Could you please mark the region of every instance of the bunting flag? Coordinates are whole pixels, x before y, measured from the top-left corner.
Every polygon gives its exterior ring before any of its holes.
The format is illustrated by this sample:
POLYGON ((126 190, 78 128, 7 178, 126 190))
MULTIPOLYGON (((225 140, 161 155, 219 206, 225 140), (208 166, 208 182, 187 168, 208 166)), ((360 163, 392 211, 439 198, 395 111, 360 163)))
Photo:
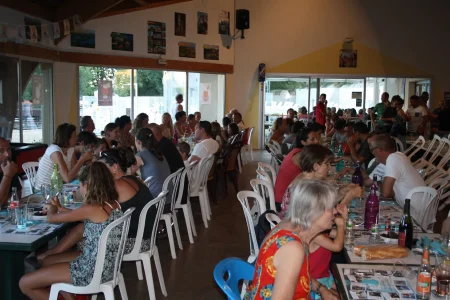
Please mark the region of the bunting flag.
POLYGON ((7 42, 8 38, 8 27, 6 23, 0 23, 0 42, 7 42))
POLYGON ((70 21, 67 19, 66 18, 63 22, 64 28, 64 34, 65 36, 70 34, 70 21))
POLYGON ((42 38, 44 39, 48 39, 49 37, 48 28, 47 24, 43 24, 42 26, 41 24, 41 30, 42 38))
POLYGON ((55 40, 60 38, 61 34, 60 33, 60 26, 59 22, 55 22, 57 23, 53 23, 54 32, 53 37, 55 40))
POLYGON ((24 36, 25 38, 25 27, 23 26, 18 26, 17 29, 17 33, 16 42, 19 43, 23 43, 25 39, 24 36))
POLYGON ((28 27, 30 27, 30 39, 31 43, 33 43, 34 44, 38 42, 38 35, 36 26, 33 25, 28 27))

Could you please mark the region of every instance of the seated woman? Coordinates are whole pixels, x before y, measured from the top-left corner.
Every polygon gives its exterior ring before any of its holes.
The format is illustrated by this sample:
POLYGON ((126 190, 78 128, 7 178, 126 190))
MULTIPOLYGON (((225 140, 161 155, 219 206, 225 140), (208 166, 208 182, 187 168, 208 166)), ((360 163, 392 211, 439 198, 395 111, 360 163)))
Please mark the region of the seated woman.
POLYGON ((228 140, 229 137, 228 132, 228 125, 232 122, 230 117, 225 117, 222 119, 222 123, 223 127, 222 126, 221 136, 224 143, 228 140))
POLYGON ((295 143, 295 139, 297 135, 300 131, 302 129, 306 126, 305 125, 304 123, 300 121, 295 121, 290 127, 289 133, 283 141, 281 145, 282 153, 283 154, 285 155, 289 153, 295 143))
POLYGON ((130 130, 130 134, 134 137, 139 129, 140 129, 147 126, 148 125, 149 117, 146 113, 141 113, 139 114, 138 114, 133 122, 132 129, 130 130))
POLYGON ((173 124, 171 115, 168 113, 164 113, 162 116, 162 122, 160 126, 162 135, 167 138, 167 139, 172 140, 174 136, 174 126, 173 124))
POLYGON ((284 139, 284 135, 285 135, 288 128, 287 127, 286 119, 281 118, 277 118, 273 125, 272 130, 273 133, 270 139, 270 141, 275 141, 279 143, 281 145, 284 139))
POLYGON ((131 133, 130 132, 132 125, 130 117, 126 115, 116 118, 115 123, 119 126, 119 130, 118 141, 121 147, 129 147, 133 148, 134 147, 135 139, 131 133))
POLYGON ((114 148, 118 148, 118 144, 117 140, 119 135, 119 127, 117 124, 113 123, 109 123, 105 126, 104 131, 101 131, 101 135, 106 143, 106 149, 114 148))
POLYGON ((174 134, 176 134, 178 138, 190 136, 192 132, 186 121, 186 112, 182 111, 179 111, 175 116, 176 122, 174 125, 174 134))
POLYGON ((309 299, 311 290, 320 295, 325 299, 338 299, 338 295, 329 290, 310 277, 308 252, 311 240, 321 232, 331 229, 336 212, 337 195, 336 187, 318 180, 299 180, 292 187, 292 201, 285 219, 274 228, 265 239, 260 249, 255 266, 255 271, 252 284, 248 286, 244 299, 309 299))
MULTIPOLYGON (((117 200, 120 204, 124 212, 131 207, 136 207, 132 215, 130 223, 130 227, 126 246, 125 253, 130 253, 134 245, 138 227, 140 214, 143 207, 154 198, 148 188, 139 180, 134 176, 126 175, 127 169, 131 167, 135 162, 134 154, 131 148, 121 148, 117 149, 110 149, 102 152, 99 158, 99 162, 106 165, 114 179, 115 186, 115 190, 118 194, 117 200)), ((83 239, 83 234, 85 229, 83 223, 76 226, 53 248, 37 256, 37 260, 41 262, 45 266, 53 264, 58 262, 62 256, 66 255, 64 252, 69 250, 83 239)), ((142 242, 141 251, 148 251, 150 247, 150 243, 152 227, 148 225, 145 229, 142 242)), ((151 224, 156 215, 156 209, 149 211, 147 216, 148 220, 146 224, 151 224)), ((80 173, 80 183, 84 173, 80 173)), ((82 247, 83 242, 79 244, 82 247)))
POLYGON ((137 163, 131 167, 131 173, 134 174, 139 168, 141 177, 144 180, 151 176, 152 178, 149 184, 149 188, 152 194, 156 196, 161 193, 163 184, 167 177, 171 174, 169 165, 162 152, 150 128, 141 128, 136 135, 136 140, 135 144, 138 151, 136 155, 137 163))
POLYGON ((187 118, 187 122, 190 132, 195 132, 195 128, 197 123, 198 123, 194 114, 189 114, 187 118))
POLYGON ((325 136, 328 137, 332 137, 336 131, 334 126, 335 122, 333 118, 329 116, 328 115, 326 119, 325 130, 325 136))
MULTIPOLYGON (((320 145, 309 145, 304 147, 300 155, 299 162, 300 160, 300 167, 302 171, 287 188, 283 196, 282 201, 280 217, 283 218, 292 200, 291 192, 297 180, 310 179, 320 180, 326 183, 331 162, 333 161, 334 157, 333 153, 327 148, 320 145)), ((346 205, 355 197, 360 197, 363 195, 364 191, 359 185, 349 184, 348 189, 340 189, 340 196, 339 199, 342 199, 341 204, 346 205), (341 190, 344 190, 345 195, 341 195, 341 190)), ((331 181, 335 181, 334 177, 331 181)))
MULTIPOLYGON (((103 163, 95 162, 80 173, 80 191, 85 199, 83 204, 79 209, 71 210, 62 208, 57 197, 52 200, 52 204, 47 205, 48 212, 47 216, 50 223, 61 223, 83 221, 85 243, 82 251, 75 251, 64 253, 55 264, 45 266, 38 270, 24 275, 20 280, 19 285, 23 293, 31 299, 49 299, 49 287, 55 283, 68 283, 78 286, 85 286, 89 284, 93 276, 97 255, 99 239, 103 231, 109 224, 123 215, 117 200, 118 196, 112 175, 103 163)), ((115 261, 114 254, 119 246, 120 239, 108 239, 106 247, 106 261, 115 261)), ((108 281, 112 279, 114 274, 114 264, 105 264, 102 275, 102 281, 108 281)), ((112 234, 120 237, 121 232, 118 230, 112 234)))
POLYGON ((93 155, 91 151, 86 152, 81 155, 79 160, 77 162, 75 151, 75 146, 77 142, 76 128, 73 124, 65 123, 58 126, 54 138, 54 143, 49 146, 40 160, 38 169, 35 180, 35 186, 40 188, 42 184, 50 184, 54 164, 58 164, 58 169, 63 181, 67 183, 72 181, 77 175, 80 169, 86 161, 90 161, 93 155))
POLYGON ((211 122, 212 129, 212 133, 211 138, 215 140, 221 145, 223 144, 223 141, 221 135, 221 128, 219 123, 217 122, 211 122))

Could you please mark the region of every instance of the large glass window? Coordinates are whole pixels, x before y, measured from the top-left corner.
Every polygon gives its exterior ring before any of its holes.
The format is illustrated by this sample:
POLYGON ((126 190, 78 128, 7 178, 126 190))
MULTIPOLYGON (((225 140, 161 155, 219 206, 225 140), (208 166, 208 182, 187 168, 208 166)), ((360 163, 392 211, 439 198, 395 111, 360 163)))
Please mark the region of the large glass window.
POLYGON ((325 94, 328 96, 326 98, 328 102, 327 107, 333 108, 334 106, 337 110, 354 109, 358 112, 358 110, 363 108, 363 101, 364 79, 336 79, 324 78, 320 80, 320 94, 325 94))
POLYGON ((127 115, 134 119, 139 113, 145 113, 149 115, 149 122, 160 124, 164 113, 169 112, 174 119, 176 104, 175 98, 178 94, 182 95, 184 100, 181 104, 185 112, 192 113, 199 110, 202 114, 202 119, 211 121, 220 120, 224 114, 225 82, 225 75, 221 74, 187 73, 188 72, 136 69, 119 69, 108 67, 79 66, 79 73, 80 116, 90 115, 96 124, 96 133, 99 134, 107 123, 114 122, 116 118, 122 115, 127 115), (110 85, 113 91, 107 90, 110 85), (110 92, 112 99, 108 98, 110 92))
POLYGON ((0 56, 0 136, 9 139, 13 142, 18 143, 49 143, 52 139, 53 117, 52 119, 53 104, 52 100, 53 98, 52 77, 53 65, 50 63, 43 63, 34 61, 22 60, 10 57, 0 56))

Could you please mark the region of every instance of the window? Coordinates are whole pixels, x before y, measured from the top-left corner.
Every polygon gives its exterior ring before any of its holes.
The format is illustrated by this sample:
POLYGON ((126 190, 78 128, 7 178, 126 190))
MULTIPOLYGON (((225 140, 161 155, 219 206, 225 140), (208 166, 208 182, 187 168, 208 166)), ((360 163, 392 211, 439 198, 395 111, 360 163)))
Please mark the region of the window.
POLYGON ((134 69, 117 69, 109 67, 103 67, 79 66, 79 73, 80 116, 90 115, 93 119, 96 127, 95 133, 99 134, 107 123, 114 122, 116 118, 122 115, 127 115, 134 119, 139 113, 146 113, 149 117, 149 123, 161 123, 163 114, 168 111, 174 120, 176 103, 175 99, 178 94, 182 94, 184 100, 181 104, 187 113, 193 113, 199 110, 202 114, 202 119, 212 121, 221 119, 224 115, 225 81, 225 75, 219 74, 192 73, 173 71, 134 69))
POLYGON ((53 106, 53 98, 52 77, 53 65, 50 63, 45 63, 18 59, 4 56, 0 56, 0 135, 1 136, 17 143, 50 143, 52 139, 53 120, 52 116, 53 106))

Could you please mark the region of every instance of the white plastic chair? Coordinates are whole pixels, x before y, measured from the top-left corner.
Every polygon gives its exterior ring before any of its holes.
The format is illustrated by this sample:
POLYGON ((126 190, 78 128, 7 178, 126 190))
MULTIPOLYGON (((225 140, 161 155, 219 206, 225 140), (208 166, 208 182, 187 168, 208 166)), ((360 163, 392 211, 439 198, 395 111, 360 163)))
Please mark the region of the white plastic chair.
POLYGON ((396 144, 397 151, 402 152, 404 152, 404 150, 402 142, 396 137, 392 137, 394 140, 396 144))
POLYGON ((434 135, 433 139, 432 140, 426 150, 423 156, 419 159, 413 163, 412 162, 413 166, 417 169, 420 169, 424 163, 425 162, 429 161, 432 163, 433 162, 435 158, 431 161, 430 161, 432 157, 433 155, 429 158, 428 157, 431 151, 438 142, 438 146, 436 148, 437 151, 435 152, 439 152, 442 145, 442 140, 438 135, 434 135))
POLYGON ((165 223, 166 228, 170 247, 171 254, 173 259, 177 258, 175 250, 175 246, 172 229, 172 222, 174 227, 177 240, 180 250, 183 250, 179 229, 177 217, 175 209, 175 205, 178 198, 180 195, 182 198, 183 190, 179 190, 180 178, 184 169, 185 168, 180 168, 179 170, 167 177, 163 184, 162 191, 170 191, 168 195, 171 201, 170 204, 170 212, 162 214, 161 218, 165 223))
POLYGON ((249 237, 250 247, 250 255, 247 260, 250 264, 256 259, 259 253, 259 247, 257 242, 256 235, 254 227, 255 226, 253 217, 251 212, 252 210, 249 205, 248 198, 254 198, 255 200, 253 207, 257 207, 259 213, 258 217, 265 212, 265 205, 260 195, 252 191, 242 191, 237 194, 237 197, 240 202, 243 209, 247 225, 249 237))
POLYGON ((263 162, 259 162, 258 165, 258 169, 260 169, 264 170, 268 175, 268 172, 269 170, 272 180, 273 185, 274 187, 277 179, 277 174, 275 170, 272 166, 268 164, 263 162))
POLYGON ((436 197, 437 193, 436 189, 425 186, 413 188, 407 195, 406 198, 411 200, 411 214, 413 218, 417 221, 422 228, 426 230, 429 224, 433 222, 436 214, 438 204, 433 203, 436 197))
POLYGON ((275 201, 274 192, 273 186, 268 182, 266 180, 256 179, 251 179, 250 184, 255 192, 257 192, 264 200, 266 200, 266 194, 269 200, 269 209, 276 211, 275 201))
POLYGON ((190 182, 192 179, 192 175, 194 167, 198 165, 198 161, 192 163, 184 169, 180 178, 179 190, 184 191, 184 185, 186 184, 188 185, 187 200, 186 204, 182 204, 182 192, 179 195, 176 201, 175 209, 182 209, 185 218, 186 226, 190 243, 194 243, 193 236, 197 236, 192 210, 189 194, 190 194, 190 182), (186 183, 186 177, 189 180, 186 183))
POLYGON ((152 180, 153 176, 151 176, 147 177, 144 181, 144 183, 150 190, 150 181, 152 180))
POLYGON ((409 148, 405 150, 404 154, 410 159, 420 150, 424 147, 425 143, 425 140, 423 136, 419 136, 417 139, 409 148))
POLYGON ((143 280, 143 276, 141 262, 143 264, 150 300, 156 300, 151 264, 151 259, 153 256, 163 296, 167 296, 167 292, 164 281, 158 249, 155 243, 158 226, 164 208, 166 197, 169 191, 163 190, 158 197, 150 201, 145 205, 140 214, 139 219, 138 231, 137 232, 133 249, 129 254, 124 254, 123 261, 135 261, 139 280, 143 280), (152 228, 150 248, 147 252, 140 252, 144 231, 147 226, 152 228), (154 220, 148 220, 147 217, 148 210, 154 206, 157 212, 154 220), (153 225, 148 223, 152 221, 153 225))
POLYGON ((34 182, 35 177, 37 174, 37 169, 39 165, 39 162, 29 162, 22 164, 22 168, 27 176, 28 179, 30 184, 31 192, 34 193, 35 191, 36 190, 40 188, 41 187, 35 187, 35 180, 34 182))
POLYGON ((276 149, 276 153, 274 154, 282 154, 281 146, 277 141, 273 140, 271 142, 272 144, 275 148, 276 149))
MULTIPOLYGON (((252 137, 254 129, 254 127, 250 127, 252 128, 249 128, 248 140, 247 144, 243 146, 244 154, 245 156, 249 155, 252 161, 254 160, 253 156, 252 147, 252 137)), ((247 156, 246 159, 248 162, 247 156)))
POLYGON ((271 229, 272 229, 280 223, 281 221, 280 217, 276 214, 272 213, 266 213, 265 216, 266 216, 266 220, 270 223, 271 229))
POLYGON ((210 220, 211 213, 209 197, 207 187, 207 183, 208 175, 212 166, 214 159, 213 155, 209 155, 208 157, 201 159, 197 166, 193 170, 192 180, 190 182, 190 197, 199 197, 200 206, 203 220, 205 228, 208 228, 208 220, 210 220))
POLYGON ((123 275, 120 271, 123 255, 125 248, 125 244, 128 233, 131 215, 135 208, 131 208, 127 210, 123 216, 109 224, 102 233, 99 240, 98 251, 93 277, 90 283, 86 286, 75 286, 71 284, 63 283, 57 283, 52 285, 51 288, 49 300, 57 300, 60 291, 65 291, 69 293, 82 295, 91 294, 96 294, 91 297, 95 300, 98 293, 104 293, 105 299, 114 299, 114 289, 118 284, 122 299, 128 299, 123 275), (122 226, 118 250, 114 259, 114 269, 113 280, 106 282, 101 282, 106 252, 106 244, 111 231, 120 226, 122 226))
MULTIPOLYGON (((441 200, 445 198, 445 202, 439 206, 439 211, 443 210, 450 202, 450 176, 445 177, 445 178, 448 182, 443 188, 443 190, 441 196, 440 195, 441 200)), ((447 174, 448 176, 450 173, 450 168, 447 174)), ((450 217, 450 212, 449 215, 450 217)))

